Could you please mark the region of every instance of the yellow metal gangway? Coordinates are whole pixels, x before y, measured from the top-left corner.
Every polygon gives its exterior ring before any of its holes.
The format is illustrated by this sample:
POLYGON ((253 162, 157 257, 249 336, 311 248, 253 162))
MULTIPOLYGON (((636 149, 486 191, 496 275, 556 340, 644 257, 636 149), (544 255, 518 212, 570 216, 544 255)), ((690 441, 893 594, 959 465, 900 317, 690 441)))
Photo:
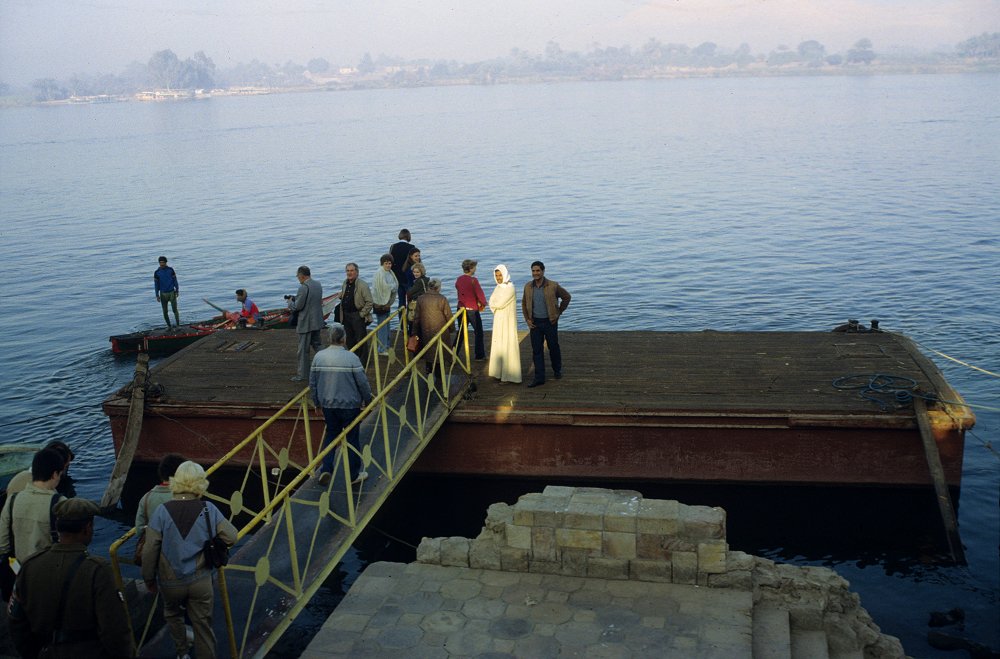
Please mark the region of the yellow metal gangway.
MULTIPOLYGON (((459 346, 453 346, 446 329, 466 323, 465 310, 459 310, 444 329, 413 354, 408 353, 405 307, 392 315, 383 324, 398 318, 401 330, 391 334, 394 338, 386 356, 377 355, 375 329, 353 349, 365 362, 374 397, 355 422, 327 447, 321 449, 323 416, 311 403, 308 387, 207 470, 209 475, 225 467, 230 478, 234 469, 243 469, 242 484, 232 492, 219 492, 214 478, 206 497, 217 503, 239 529, 238 542, 228 565, 217 573, 215 626, 219 657, 263 657, 318 590, 460 400, 470 381, 471 365, 467 331, 459 346), (349 479, 347 431, 360 424, 361 457, 369 478, 356 486, 349 479), (315 475, 325 455, 335 451, 338 464, 329 485, 321 486, 315 475), (232 467, 229 461, 250 449, 255 456, 250 466, 232 467), (291 434, 274 432, 277 421, 295 420, 291 434), (297 463, 291 456, 301 454, 304 440, 307 462, 297 463)), ((111 546, 111 558, 122 589, 128 576, 136 574, 129 558, 134 552, 134 528, 111 546)), ((130 605, 131 622, 140 648, 151 637, 156 601, 147 596, 142 605, 130 605)))

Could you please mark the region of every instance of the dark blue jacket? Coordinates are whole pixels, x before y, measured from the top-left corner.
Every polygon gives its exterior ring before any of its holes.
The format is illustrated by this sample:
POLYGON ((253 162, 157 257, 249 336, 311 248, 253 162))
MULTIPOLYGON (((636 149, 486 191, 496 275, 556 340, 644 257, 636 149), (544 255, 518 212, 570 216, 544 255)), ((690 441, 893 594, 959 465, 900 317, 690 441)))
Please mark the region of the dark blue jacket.
POLYGON ((154 289, 157 295, 161 293, 179 292, 179 283, 175 272, 173 268, 168 266, 161 266, 154 273, 154 289))

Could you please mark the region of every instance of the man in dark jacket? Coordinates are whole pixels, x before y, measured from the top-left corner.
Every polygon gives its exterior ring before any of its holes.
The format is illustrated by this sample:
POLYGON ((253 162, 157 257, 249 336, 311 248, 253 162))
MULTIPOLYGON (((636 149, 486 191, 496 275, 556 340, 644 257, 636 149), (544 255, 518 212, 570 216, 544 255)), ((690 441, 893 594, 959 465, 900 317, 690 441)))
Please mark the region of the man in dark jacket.
POLYGON ((93 519, 99 507, 92 501, 75 498, 61 501, 54 509, 59 537, 59 543, 34 555, 25 561, 18 576, 8 610, 10 634, 21 657, 33 659, 44 649, 47 657, 73 659, 85 657, 135 657, 136 650, 120 591, 116 588, 110 563, 88 554, 86 548, 93 539, 93 519))
POLYGON ((161 255, 158 259, 159 266, 154 273, 154 289, 157 301, 161 303, 163 316, 168 327, 171 327, 168 311, 168 302, 172 307, 176 325, 180 325, 178 308, 179 284, 174 268, 168 266, 166 257, 161 255))
POLYGON ((409 256, 414 247, 411 243, 411 234, 408 229, 404 228, 398 233, 399 241, 389 247, 389 253, 392 257, 393 263, 392 270, 396 277, 398 284, 398 306, 401 307, 406 304, 406 288, 403 268, 406 263, 409 256))
POLYGON ((529 332, 533 354, 534 378, 527 386, 536 387, 545 384, 545 376, 544 347, 547 343, 554 377, 559 380, 562 376, 562 360, 558 337, 557 325, 559 318, 569 305, 571 297, 567 291, 556 282, 549 280, 545 277, 545 265, 540 261, 536 261, 531 264, 532 280, 525 285, 522 301, 522 310, 529 332))
POLYGON ((291 377, 292 381, 303 382, 308 379, 312 354, 310 350, 319 351, 322 347, 320 333, 324 324, 322 299, 323 295, 322 285, 311 277, 310 267, 300 266, 297 270, 296 276, 300 284, 295 298, 289 301, 289 308, 298 312, 296 331, 298 335, 298 365, 297 376, 291 377))

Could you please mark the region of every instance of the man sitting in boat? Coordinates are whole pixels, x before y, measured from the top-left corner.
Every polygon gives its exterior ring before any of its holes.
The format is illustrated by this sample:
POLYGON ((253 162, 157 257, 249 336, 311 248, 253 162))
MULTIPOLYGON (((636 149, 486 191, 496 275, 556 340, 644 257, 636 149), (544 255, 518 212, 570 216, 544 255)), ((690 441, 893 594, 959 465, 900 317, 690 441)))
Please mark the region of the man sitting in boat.
POLYGON ((255 303, 249 298, 245 289, 237 289, 235 293, 237 301, 242 305, 239 314, 239 318, 237 322, 240 327, 253 326, 259 326, 261 321, 261 314, 259 309, 255 303))

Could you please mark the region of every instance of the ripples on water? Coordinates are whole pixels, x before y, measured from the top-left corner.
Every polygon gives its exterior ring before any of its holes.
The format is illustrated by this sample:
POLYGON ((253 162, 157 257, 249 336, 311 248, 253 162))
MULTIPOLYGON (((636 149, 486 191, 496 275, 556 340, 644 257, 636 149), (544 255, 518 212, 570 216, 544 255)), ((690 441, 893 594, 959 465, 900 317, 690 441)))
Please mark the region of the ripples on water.
MULTIPOLYGON (((0 209, 2 213, 0 425, 8 442, 39 443, 58 435, 71 443, 80 457, 73 467, 80 495, 100 498, 113 462, 110 433, 98 402, 131 378, 132 362, 111 358, 107 335, 162 322, 150 281, 157 255, 166 253, 181 278, 181 313, 188 321, 213 315, 201 297, 230 305, 233 289, 246 286, 259 304, 276 307, 297 286, 293 271, 304 262, 328 288, 341 279, 345 262, 358 260, 367 279, 401 226, 410 227, 432 275, 444 278, 448 292, 464 257, 478 258, 483 281, 497 262, 508 264, 519 287, 529 279, 529 262, 539 258, 575 298, 561 326, 567 330, 826 330, 852 317, 882 319, 883 326, 989 370, 999 371, 997 293, 1000 257, 1000 117, 991 111, 1000 87, 997 75, 854 78, 737 79, 417 89, 214 99, 206 102, 10 109, 0 112, 0 209)), ((926 610, 965 606, 970 612, 969 632, 997 648, 997 459, 981 443, 996 440, 1000 414, 983 411, 967 446, 960 519, 971 565, 964 569, 921 565, 915 554, 886 554, 883 559, 789 555, 774 547, 775 558, 829 563, 851 581, 883 628, 901 637, 911 654, 933 656, 923 643, 926 610)), ((996 381, 934 356, 950 381, 972 402, 999 408, 996 381)), ((106 521, 101 532, 104 547, 128 525, 106 521)))

